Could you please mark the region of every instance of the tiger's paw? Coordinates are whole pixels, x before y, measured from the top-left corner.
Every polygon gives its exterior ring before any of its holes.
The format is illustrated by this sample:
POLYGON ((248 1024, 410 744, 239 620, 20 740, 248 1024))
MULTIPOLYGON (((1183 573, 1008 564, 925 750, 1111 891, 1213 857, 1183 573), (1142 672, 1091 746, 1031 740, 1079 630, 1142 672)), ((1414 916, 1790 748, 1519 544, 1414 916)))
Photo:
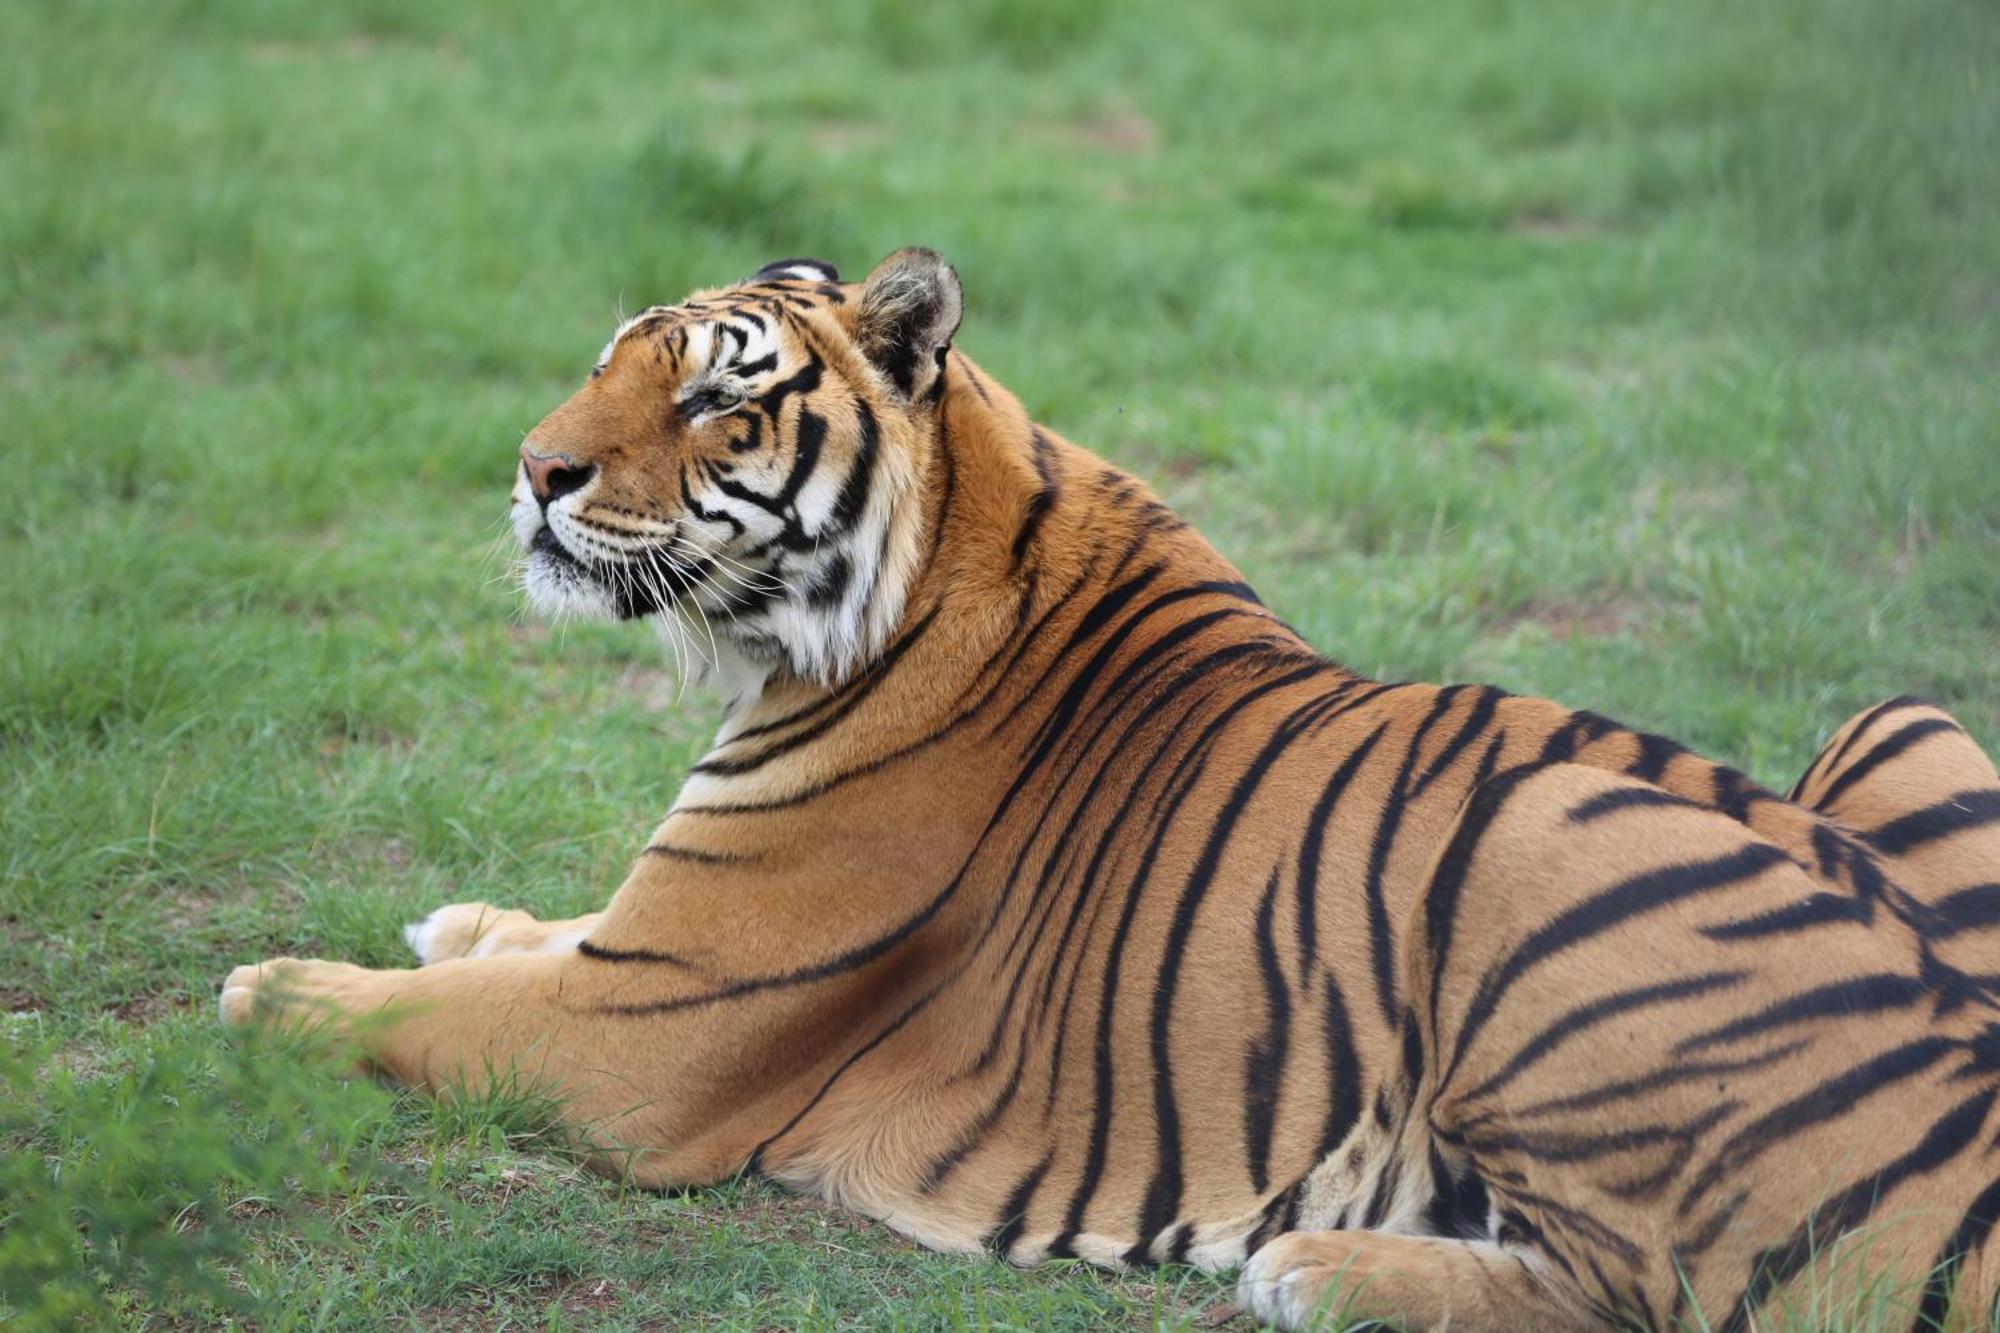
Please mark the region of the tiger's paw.
POLYGON ((1347 1265, 1338 1254, 1330 1253, 1323 1233, 1293 1232, 1274 1237, 1246 1262, 1239 1275, 1237 1298, 1239 1306, 1259 1322, 1285 1329, 1339 1328, 1342 1303, 1339 1290, 1347 1265))
POLYGON ((355 980, 366 972, 350 964, 282 957, 233 969, 226 978, 219 996, 220 1019, 226 1026, 271 1025, 287 1022, 312 1022, 346 1006, 355 980))
POLYGON ((403 931, 404 939, 422 964, 495 952, 504 932, 510 928, 535 924, 527 912, 500 909, 486 903, 477 901, 451 904, 438 909, 422 920, 405 925, 403 931))

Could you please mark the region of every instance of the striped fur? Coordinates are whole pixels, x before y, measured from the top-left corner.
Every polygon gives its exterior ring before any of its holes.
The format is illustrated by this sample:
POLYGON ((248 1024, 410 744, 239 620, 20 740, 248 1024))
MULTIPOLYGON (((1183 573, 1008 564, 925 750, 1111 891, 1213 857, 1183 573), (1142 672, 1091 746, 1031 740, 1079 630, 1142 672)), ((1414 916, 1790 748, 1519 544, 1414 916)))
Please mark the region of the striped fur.
POLYGON ((358 1030, 371 1062, 411 1084, 444 1089, 510 1066, 549 1083, 608 1168, 653 1186, 713 1180, 748 1166, 855 1207, 939 1248, 1243 1269, 1243 1301, 1268 1320, 1300 1326, 1329 1304, 1422 1327, 1744 1326, 1825 1283, 1833 1260, 1895 1287, 1917 1320, 1992 1308, 2000 1133, 2000 777, 1960 728, 1932 707, 1895 700, 1845 726, 1786 799, 1661 737, 1494 687, 1377 683, 1315 652, 1260 603, 1236 571, 1138 481, 1033 423, 1014 398, 954 349, 958 280, 929 252, 901 252, 858 285, 802 260, 627 322, 591 380, 528 438, 568 471, 563 495, 515 494, 530 595, 549 611, 706 618, 738 685, 724 728, 604 913, 561 923, 460 903, 411 929, 423 966, 402 971, 283 959, 231 974, 225 1017, 403 1012, 358 1030))

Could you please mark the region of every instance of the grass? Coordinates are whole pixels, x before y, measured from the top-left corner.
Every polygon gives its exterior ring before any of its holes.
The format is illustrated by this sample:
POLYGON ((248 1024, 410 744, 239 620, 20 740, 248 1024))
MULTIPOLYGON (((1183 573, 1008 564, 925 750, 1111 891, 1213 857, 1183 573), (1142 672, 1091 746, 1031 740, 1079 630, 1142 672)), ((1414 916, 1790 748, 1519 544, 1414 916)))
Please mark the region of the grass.
POLYGON ((1177 1271, 1123 1278, 941 1258, 749 1180, 687 1195, 643 1196, 579 1175, 528 1102, 436 1107, 221 1039, 209 1014, 226 967, 280 951, 397 963, 400 922, 461 897, 573 914, 606 895, 713 726, 707 701, 676 703, 649 634, 522 626, 487 560, 518 436, 575 384, 617 313, 799 253, 859 271, 899 244, 931 243, 958 263, 970 295, 962 343, 1052 426, 1153 477, 1313 642, 1365 671, 1498 682, 1667 731, 1782 785, 1850 711, 1906 689, 1941 699, 1992 749, 2000 735, 2000 32, 1978 0, 1696 0, 1120 6, 1038 0, 625 7, 584 17, 529 3, 29 3, 0 7, 0 450, 13 500, 0 510, 0 1006, 9 1102, 0 1127, 0 1315, 163 1328, 231 1317, 265 1327, 1200 1327, 1227 1287, 1177 1271))

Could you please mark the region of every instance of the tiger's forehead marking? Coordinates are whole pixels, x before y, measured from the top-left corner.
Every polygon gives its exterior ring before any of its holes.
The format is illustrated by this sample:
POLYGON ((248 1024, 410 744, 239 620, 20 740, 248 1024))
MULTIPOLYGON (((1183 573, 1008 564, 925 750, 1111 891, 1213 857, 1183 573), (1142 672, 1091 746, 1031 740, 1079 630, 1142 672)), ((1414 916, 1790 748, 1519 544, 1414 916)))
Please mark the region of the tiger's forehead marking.
POLYGON ((682 362, 686 370, 697 372, 761 358, 776 353, 779 326, 793 311, 844 302, 845 294, 833 284, 815 284, 800 291, 803 284, 795 279, 783 279, 713 296, 692 298, 678 305, 653 305, 624 320, 605 344, 593 368, 593 375, 603 372, 618 346, 629 336, 659 336, 663 349, 682 362))

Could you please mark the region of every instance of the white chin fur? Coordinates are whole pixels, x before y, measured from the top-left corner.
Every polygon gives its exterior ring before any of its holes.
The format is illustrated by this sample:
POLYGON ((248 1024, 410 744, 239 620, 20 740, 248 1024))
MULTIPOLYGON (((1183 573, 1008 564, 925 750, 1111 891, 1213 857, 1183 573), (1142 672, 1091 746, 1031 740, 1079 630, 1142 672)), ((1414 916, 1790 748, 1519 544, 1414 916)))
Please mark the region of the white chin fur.
POLYGON ((580 619, 608 620, 616 618, 616 603, 608 591, 542 552, 531 552, 526 558, 521 577, 521 588, 531 610, 540 617, 551 620, 580 619))

